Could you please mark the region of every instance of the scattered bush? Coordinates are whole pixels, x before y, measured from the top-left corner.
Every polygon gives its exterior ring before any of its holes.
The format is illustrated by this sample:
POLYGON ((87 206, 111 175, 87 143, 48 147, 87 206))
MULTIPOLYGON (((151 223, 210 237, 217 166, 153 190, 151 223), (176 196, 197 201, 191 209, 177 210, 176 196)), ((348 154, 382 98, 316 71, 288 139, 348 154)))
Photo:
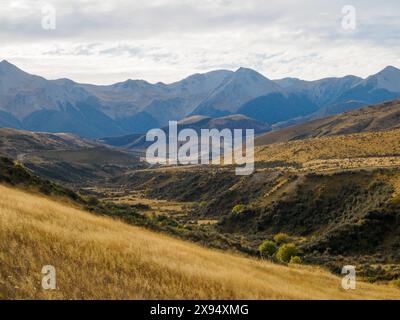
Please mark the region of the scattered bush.
POLYGON ((289 243, 281 246, 278 250, 276 254, 277 259, 282 262, 287 263, 289 263, 292 257, 297 256, 299 253, 299 251, 295 245, 296 244, 290 243, 289 243))
POLYGON ((87 204, 90 206, 95 206, 99 205, 99 200, 97 198, 93 197, 89 197, 87 200, 87 204))
POLYGON ((277 247, 275 243, 273 241, 267 240, 266 239, 259 247, 259 251, 262 256, 272 257, 276 252, 277 251, 277 247))
POLYGON ((147 204, 142 203, 139 203, 135 204, 131 205, 131 206, 133 209, 144 210, 150 210, 151 208, 151 206, 147 204))
POLYGON ((205 207, 209 204, 205 201, 201 201, 199 204, 200 207, 205 207))
POLYGON ((293 256, 290 258, 290 262, 288 263, 293 264, 302 264, 302 261, 300 257, 298 256, 293 256))
POLYGON ((234 206, 232 210, 233 215, 234 214, 238 214, 242 213, 245 209, 246 208, 245 205, 241 204, 237 204, 239 205, 234 206))
POLYGON ((283 233, 279 233, 274 236, 274 241, 279 244, 288 243, 290 239, 290 238, 287 234, 283 233))

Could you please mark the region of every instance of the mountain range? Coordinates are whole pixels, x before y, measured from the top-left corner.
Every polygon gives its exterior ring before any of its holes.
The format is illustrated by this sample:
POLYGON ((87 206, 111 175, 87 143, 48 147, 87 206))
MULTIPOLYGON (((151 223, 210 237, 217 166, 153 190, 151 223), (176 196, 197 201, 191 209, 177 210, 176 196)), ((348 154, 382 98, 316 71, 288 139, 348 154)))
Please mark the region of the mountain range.
POLYGON ((400 97, 400 70, 394 67, 387 67, 378 73, 364 79, 354 76, 347 76, 340 78, 329 78, 313 81, 290 78, 271 80, 252 69, 240 68, 236 71, 218 70, 202 74, 196 74, 174 83, 169 84, 161 83, 152 84, 143 80, 130 80, 110 85, 95 85, 78 83, 68 79, 48 80, 42 77, 30 74, 4 60, 0 64, 0 127, 8 127, 33 131, 57 133, 62 132, 71 133, 88 138, 114 137, 145 132, 150 129, 166 126, 170 120, 186 121, 186 117, 201 116, 213 119, 225 117, 224 123, 229 122, 229 116, 241 114, 256 121, 257 125, 261 123, 267 127, 283 127, 343 112, 351 109, 395 99, 400 97))

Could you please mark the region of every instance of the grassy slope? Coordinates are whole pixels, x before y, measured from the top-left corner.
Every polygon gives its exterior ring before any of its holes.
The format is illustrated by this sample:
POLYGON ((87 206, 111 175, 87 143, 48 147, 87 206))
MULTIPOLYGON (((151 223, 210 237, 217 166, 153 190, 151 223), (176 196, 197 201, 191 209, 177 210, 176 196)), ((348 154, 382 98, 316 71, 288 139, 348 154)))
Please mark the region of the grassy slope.
POLYGON ((256 140, 256 145, 264 145, 308 138, 337 135, 386 130, 399 128, 400 100, 396 100, 384 103, 354 110, 337 115, 321 119, 314 120, 306 123, 292 126, 279 130, 270 132, 260 136, 256 140))
POLYGON ((6 156, 10 158, 18 160, 33 171, 42 176, 71 184, 80 185, 94 181, 98 182, 122 173, 127 169, 131 169, 144 166, 139 161, 139 155, 103 145, 99 142, 89 141, 70 134, 61 134, 37 133, 5 128, 0 128, 0 155, 6 156))
POLYGON ((398 165, 400 162, 400 128, 395 130, 363 133, 309 139, 256 147, 255 153, 256 161, 271 161, 288 160, 302 164, 306 167, 315 167, 317 161, 327 161, 328 166, 330 161, 342 160, 337 167, 362 167, 366 166, 383 167, 393 165, 398 165), (345 161, 348 158, 353 159, 354 165, 345 161))
POLYGON ((392 288, 359 283, 357 291, 347 292, 340 289, 340 279, 321 270, 307 267, 289 268, 207 249, 106 218, 97 217, 69 206, 35 195, 0 186, 0 297, 5 298, 66 298, 70 299, 119 298, 147 299, 152 298, 172 299, 203 298, 236 299, 250 298, 261 299, 305 299, 400 298, 400 290, 392 288), (53 264, 57 270, 57 290, 53 292, 43 291, 40 287, 42 265, 53 264))

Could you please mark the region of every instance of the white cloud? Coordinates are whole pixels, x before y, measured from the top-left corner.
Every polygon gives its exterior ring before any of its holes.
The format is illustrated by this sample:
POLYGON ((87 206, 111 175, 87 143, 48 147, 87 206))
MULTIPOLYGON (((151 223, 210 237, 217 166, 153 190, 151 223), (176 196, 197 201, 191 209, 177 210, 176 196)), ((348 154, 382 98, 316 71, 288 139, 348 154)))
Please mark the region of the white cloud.
POLYGON ((245 1, 231 0, 162 0, 136 1, 120 0, 108 1, 86 0, 70 0, 44 1, 40 0, 6 1, 0 14, 0 57, 7 59, 27 70, 51 78, 68 77, 78 81, 98 83, 110 83, 131 78, 142 78, 153 82, 160 81, 168 82, 177 80, 194 72, 202 72, 220 68, 234 69, 243 66, 254 68, 271 78, 294 76, 309 79, 350 74, 366 76, 390 64, 400 66, 400 22, 397 16, 400 6, 398 1, 390 0, 377 4, 373 1, 352 0, 352 4, 357 10, 358 23, 355 32, 341 29, 341 9, 348 1, 331 1, 249 0, 245 1), (52 3, 57 11, 57 29, 53 31, 41 29, 41 7, 46 3, 52 3))

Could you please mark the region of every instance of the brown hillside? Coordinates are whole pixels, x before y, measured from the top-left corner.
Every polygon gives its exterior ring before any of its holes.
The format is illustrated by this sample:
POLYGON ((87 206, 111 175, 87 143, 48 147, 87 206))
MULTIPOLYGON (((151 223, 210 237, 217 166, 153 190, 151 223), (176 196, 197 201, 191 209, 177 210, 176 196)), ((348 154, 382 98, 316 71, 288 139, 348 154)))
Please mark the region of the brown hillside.
POLYGON ((400 99, 394 101, 355 110, 331 117, 315 120, 307 123, 293 126, 283 129, 267 133, 261 136, 256 139, 256 145, 264 145, 308 138, 327 136, 348 134, 393 129, 400 127, 400 99))
POLYGON ((357 290, 346 292, 340 288, 341 279, 317 268, 305 267, 287 267, 215 251, 131 226, 107 218, 97 217, 74 208, 40 197, 0 186, 0 299, 30 299, 34 298, 57 299, 400 299, 399 289, 358 282, 357 290), (57 291, 45 291, 41 289, 42 267, 49 264, 55 266, 57 273, 57 291))

